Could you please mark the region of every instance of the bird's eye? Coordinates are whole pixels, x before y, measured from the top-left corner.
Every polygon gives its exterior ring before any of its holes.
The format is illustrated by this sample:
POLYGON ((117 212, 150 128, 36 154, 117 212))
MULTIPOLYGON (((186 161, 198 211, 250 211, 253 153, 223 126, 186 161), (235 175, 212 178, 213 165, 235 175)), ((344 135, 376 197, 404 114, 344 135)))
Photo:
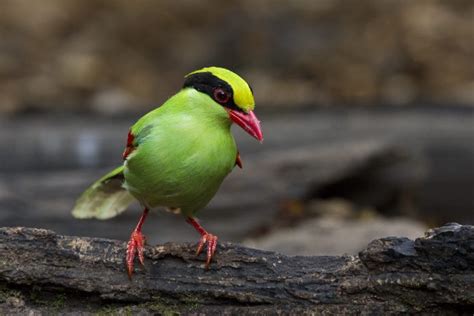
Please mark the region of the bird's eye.
POLYGON ((228 102, 230 98, 230 94, 220 88, 216 88, 213 93, 214 97, 215 100, 219 103, 224 104, 228 102))

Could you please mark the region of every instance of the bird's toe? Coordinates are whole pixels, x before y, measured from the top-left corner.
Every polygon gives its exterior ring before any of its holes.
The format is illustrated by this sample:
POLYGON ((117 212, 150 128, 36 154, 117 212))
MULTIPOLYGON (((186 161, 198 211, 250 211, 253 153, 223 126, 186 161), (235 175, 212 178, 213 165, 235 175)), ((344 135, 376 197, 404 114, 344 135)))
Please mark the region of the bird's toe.
POLYGON ((206 268, 209 268, 210 263, 215 252, 217 247, 217 241, 218 237, 214 235, 210 234, 209 234, 207 246, 207 253, 206 268))
POLYGON ((134 269, 134 259, 138 253, 138 259, 142 266, 144 266, 144 252, 145 236, 139 231, 133 231, 130 238, 129 242, 127 244, 126 258, 127 272, 130 279, 131 279, 134 269))

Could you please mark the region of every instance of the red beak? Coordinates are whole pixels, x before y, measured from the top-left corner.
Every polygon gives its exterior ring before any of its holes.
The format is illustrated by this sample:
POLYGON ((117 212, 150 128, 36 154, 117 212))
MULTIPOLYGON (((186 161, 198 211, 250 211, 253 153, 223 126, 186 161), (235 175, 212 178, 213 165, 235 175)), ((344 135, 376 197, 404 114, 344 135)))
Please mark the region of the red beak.
POLYGON ((246 113, 234 110, 229 110, 229 115, 232 121, 238 125, 242 128, 249 134, 255 138, 259 141, 263 141, 263 135, 260 126, 260 122, 255 115, 253 111, 246 113))

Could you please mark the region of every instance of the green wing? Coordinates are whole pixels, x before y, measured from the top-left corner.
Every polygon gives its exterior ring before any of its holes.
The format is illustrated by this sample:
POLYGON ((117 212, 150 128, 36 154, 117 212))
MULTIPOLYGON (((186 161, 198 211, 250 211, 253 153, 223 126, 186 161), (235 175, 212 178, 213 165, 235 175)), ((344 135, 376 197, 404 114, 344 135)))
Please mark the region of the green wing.
POLYGON ((107 219, 115 216, 123 212, 135 199, 129 192, 122 187, 123 179, 124 179, 123 172, 124 167, 120 166, 107 174, 90 186, 78 199, 72 212, 73 216, 77 218, 88 218, 107 219))

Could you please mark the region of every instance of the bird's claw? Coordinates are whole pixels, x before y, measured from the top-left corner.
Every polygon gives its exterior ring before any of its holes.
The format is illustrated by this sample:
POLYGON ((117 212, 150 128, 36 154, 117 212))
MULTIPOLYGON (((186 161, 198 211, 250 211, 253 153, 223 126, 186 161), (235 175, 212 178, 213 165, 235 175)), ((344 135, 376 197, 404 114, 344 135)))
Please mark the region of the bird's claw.
POLYGON ((134 260, 136 255, 138 254, 138 258, 141 265, 144 266, 144 251, 145 237, 140 231, 134 230, 131 235, 130 239, 127 245, 126 260, 127 270, 129 278, 131 279, 134 269, 134 260))
POLYGON ((209 268, 210 263, 213 256, 216 250, 218 237, 214 235, 207 233, 203 234, 200 240, 196 253, 196 255, 199 255, 202 251, 204 247, 205 244, 207 244, 207 253, 206 268, 209 268))

